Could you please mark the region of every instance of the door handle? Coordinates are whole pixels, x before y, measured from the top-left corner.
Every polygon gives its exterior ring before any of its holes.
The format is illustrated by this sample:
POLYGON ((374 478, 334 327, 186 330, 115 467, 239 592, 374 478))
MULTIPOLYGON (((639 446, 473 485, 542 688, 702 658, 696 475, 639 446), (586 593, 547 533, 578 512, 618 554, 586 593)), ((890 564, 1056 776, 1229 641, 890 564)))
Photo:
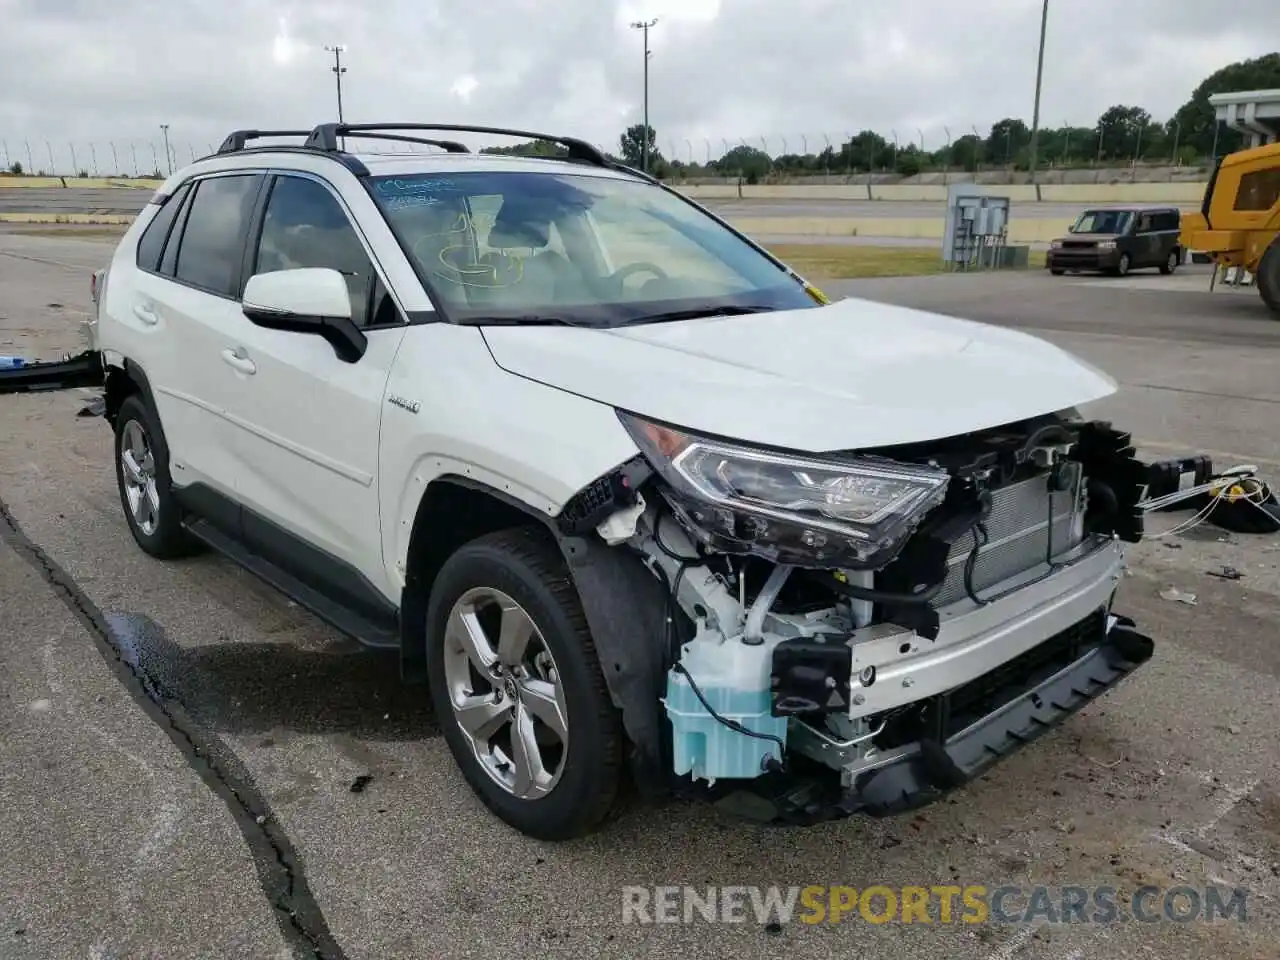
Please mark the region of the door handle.
POLYGON ((227 348, 221 351, 222 360, 241 373, 251 375, 256 372, 256 364, 244 354, 240 348, 235 349, 227 348))
POLYGON ((149 305, 138 304, 133 307, 133 311, 136 318, 148 326, 153 326, 159 324, 159 317, 149 305))

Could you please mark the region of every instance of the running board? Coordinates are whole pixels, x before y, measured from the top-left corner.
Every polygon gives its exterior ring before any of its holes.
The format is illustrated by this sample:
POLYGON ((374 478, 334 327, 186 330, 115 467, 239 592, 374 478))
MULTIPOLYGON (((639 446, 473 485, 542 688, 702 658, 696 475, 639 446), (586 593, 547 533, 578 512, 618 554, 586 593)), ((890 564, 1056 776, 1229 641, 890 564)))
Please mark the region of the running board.
POLYGON ((203 518, 187 517, 183 523, 184 528, 192 535, 283 594, 340 632, 367 647, 383 649, 399 649, 400 639, 397 623, 377 622, 318 591, 268 560, 247 549, 243 544, 203 518))
POLYGON ((60 361, 30 363, 19 367, 0 369, 0 394, 66 390, 80 388, 103 387, 105 380, 105 373, 100 354, 97 350, 86 350, 74 356, 67 355, 60 361))

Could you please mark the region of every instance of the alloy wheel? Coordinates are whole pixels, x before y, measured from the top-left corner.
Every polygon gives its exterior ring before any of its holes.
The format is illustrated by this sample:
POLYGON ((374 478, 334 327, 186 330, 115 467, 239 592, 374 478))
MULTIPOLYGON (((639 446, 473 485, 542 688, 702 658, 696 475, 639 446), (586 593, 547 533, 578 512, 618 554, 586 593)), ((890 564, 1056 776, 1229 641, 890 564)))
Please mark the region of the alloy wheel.
POLYGON ((120 449, 120 459, 126 498, 132 518, 138 529, 146 536, 151 536, 157 528, 160 520, 160 506, 155 474, 156 470, 154 451, 144 428, 137 420, 130 420, 123 428, 120 449))
POLYGON ((553 656, 532 618, 512 597, 493 588, 473 588, 462 595, 452 607, 445 631, 443 658, 445 680, 455 720, 483 770, 501 787, 519 799, 534 800, 551 792, 563 772, 568 746, 567 711, 560 675, 553 656))

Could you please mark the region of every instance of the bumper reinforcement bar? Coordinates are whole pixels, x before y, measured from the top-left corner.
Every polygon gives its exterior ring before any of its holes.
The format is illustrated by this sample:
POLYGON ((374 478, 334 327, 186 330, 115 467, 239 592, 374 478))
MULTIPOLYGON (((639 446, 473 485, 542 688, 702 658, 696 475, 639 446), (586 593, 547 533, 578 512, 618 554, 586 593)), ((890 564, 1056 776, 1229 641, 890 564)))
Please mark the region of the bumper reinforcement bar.
MULTIPOLYGON (((712 799, 726 813, 776 825, 806 825, 860 814, 877 817, 901 814, 932 803, 959 786, 969 783, 1022 747, 1029 744, 1114 687, 1151 658, 1155 644, 1126 617, 1105 614, 1096 619, 1092 638, 1078 638, 1084 654, 1042 681, 1002 700, 1001 706, 945 739, 926 737, 918 741, 915 750, 862 773, 847 790, 826 785, 821 777, 783 780, 771 774, 759 778, 748 788, 727 789, 712 799)), ((944 709, 957 690, 934 697, 944 709)))
POLYGON ((1153 656, 1154 641, 1136 631, 1133 621, 1118 616, 1100 644, 1071 665, 941 744, 938 740, 921 740, 919 751, 882 768, 872 770, 860 776, 844 800, 849 812, 861 812, 875 816, 898 814, 931 803, 950 790, 971 781, 1021 747, 1032 742, 1114 686, 1153 656))
POLYGON ((104 371, 100 353, 95 350, 86 350, 74 356, 67 355, 60 361, 30 363, 19 367, 0 370, 0 394, 60 390, 90 387, 101 387, 104 382, 104 371))

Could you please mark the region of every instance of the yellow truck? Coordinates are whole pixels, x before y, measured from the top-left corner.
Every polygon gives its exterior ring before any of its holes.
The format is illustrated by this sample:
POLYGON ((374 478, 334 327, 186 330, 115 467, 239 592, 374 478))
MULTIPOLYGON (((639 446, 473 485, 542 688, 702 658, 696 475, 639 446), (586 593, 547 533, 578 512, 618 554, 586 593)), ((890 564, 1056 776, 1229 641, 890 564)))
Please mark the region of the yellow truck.
POLYGON ((1216 167, 1207 185, 1200 212, 1183 215, 1180 238, 1181 248, 1208 255, 1218 268, 1235 267, 1252 273, 1263 302, 1280 318, 1280 141, 1238 151, 1224 157, 1216 167))

